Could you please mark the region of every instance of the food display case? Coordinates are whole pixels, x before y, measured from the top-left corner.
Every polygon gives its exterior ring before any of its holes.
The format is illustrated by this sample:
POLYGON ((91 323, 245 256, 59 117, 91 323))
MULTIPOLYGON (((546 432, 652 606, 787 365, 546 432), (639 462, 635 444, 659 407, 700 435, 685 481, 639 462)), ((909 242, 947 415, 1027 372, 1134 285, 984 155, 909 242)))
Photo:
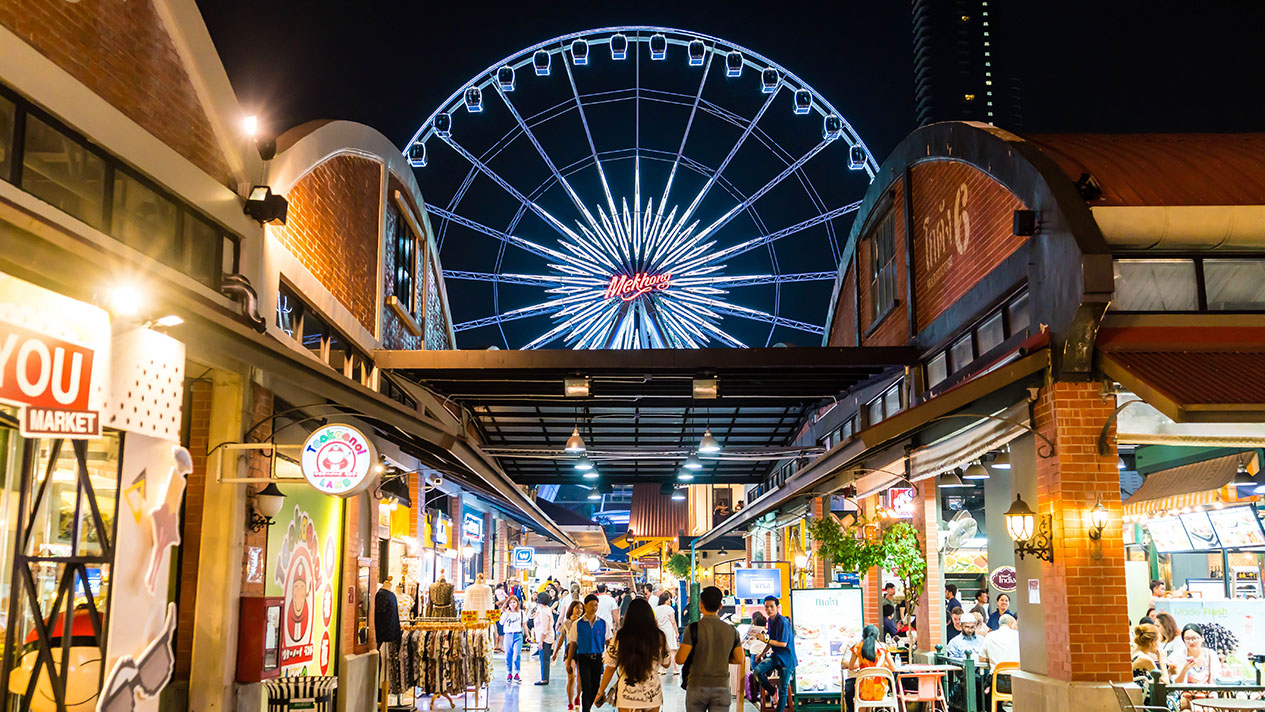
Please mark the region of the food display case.
POLYGON ((860 640, 864 624, 862 589, 854 587, 820 589, 797 589, 791 591, 791 619, 793 623, 797 658, 796 683, 797 696, 807 698, 829 698, 842 694, 842 664, 847 658, 851 646, 860 640))

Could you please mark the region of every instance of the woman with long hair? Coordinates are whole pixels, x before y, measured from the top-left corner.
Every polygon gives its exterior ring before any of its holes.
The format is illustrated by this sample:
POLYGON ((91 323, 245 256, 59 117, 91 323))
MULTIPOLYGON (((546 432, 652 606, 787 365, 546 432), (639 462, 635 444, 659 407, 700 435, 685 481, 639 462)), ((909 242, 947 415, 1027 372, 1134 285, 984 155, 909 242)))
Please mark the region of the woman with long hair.
POLYGON ((655 667, 667 669, 671 661, 666 637, 658 625, 653 611, 648 601, 639 598, 629 602, 628 611, 617 634, 608 647, 604 659, 605 669, 599 685, 598 706, 602 705, 607 697, 607 688, 612 677, 618 674, 618 680, 614 689, 613 703, 617 710, 646 710, 657 712, 662 704, 662 680, 655 667))
POLYGON ((1170 675, 1176 674, 1178 664, 1185 659, 1186 647, 1182 639, 1181 630, 1172 615, 1166 612, 1158 612, 1152 615, 1160 630, 1161 638, 1160 642, 1165 654, 1170 675))
POLYGON ((669 651, 673 656, 673 661, 667 672, 670 676, 675 673, 675 654, 680 636, 677 626, 675 611, 671 604, 672 597, 670 593, 665 591, 658 596, 658 604, 653 610, 659 630, 665 635, 669 651))
POLYGON ((1168 667, 1164 650, 1160 644, 1161 629, 1155 624, 1139 624, 1133 628, 1133 639, 1135 650, 1132 656, 1132 666, 1135 676, 1140 674, 1149 678, 1152 671, 1157 670, 1161 671, 1161 681, 1168 684, 1168 667))
MULTIPOLYGON (((895 665, 886 646, 880 642, 880 632, 877 626, 871 624, 864 627, 862 641, 852 646, 849 670, 854 673, 865 668, 882 667, 895 672, 895 665)), ((860 689, 856 689, 856 676, 848 676, 845 692, 845 700, 857 699, 867 701, 882 700, 888 694, 887 681, 879 678, 866 678, 860 689)))
POLYGON ((565 616, 561 624, 559 642, 552 655, 552 662, 556 662, 559 651, 566 650, 564 657, 564 664, 567 674, 567 690, 568 710, 572 710, 580 703, 580 693, 577 674, 576 664, 570 653, 571 643, 575 641, 575 625, 583 614, 583 603, 579 600, 572 600, 566 611, 565 616))
MULTIPOLYGON (((1186 648, 1184 663, 1173 680, 1174 684, 1189 684, 1204 685, 1215 684, 1221 673, 1221 662, 1217 652, 1204 646, 1203 627, 1197 624, 1188 624, 1182 629, 1181 636, 1186 648)), ((1187 692, 1182 694, 1181 709, 1190 709, 1192 697, 1207 697, 1206 693, 1191 693, 1187 692)))
POLYGON ((523 634, 525 626, 525 617, 521 607, 519 599, 515 596, 511 596, 506 599, 506 604, 500 620, 503 627, 507 672, 507 682, 516 682, 521 680, 519 673, 523 643, 523 634))

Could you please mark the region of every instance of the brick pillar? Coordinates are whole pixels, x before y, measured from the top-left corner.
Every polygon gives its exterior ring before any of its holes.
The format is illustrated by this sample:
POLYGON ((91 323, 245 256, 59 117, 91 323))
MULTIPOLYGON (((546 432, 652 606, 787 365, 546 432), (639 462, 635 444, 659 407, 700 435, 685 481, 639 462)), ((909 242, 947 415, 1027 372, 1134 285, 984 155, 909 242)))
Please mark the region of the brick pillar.
POLYGON ((748 567, 753 559, 753 539, 749 535, 744 537, 745 547, 745 561, 748 567))
MULTIPOLYGON (((268 526, 256 532, 250 530, 247 518, 242 555, 242 595, 264 595, 265 591, 268 526), (249 583, 246 574, 251 547, 261 548, 265 553, 265 578, 257 583, 249 583)), ((274 395, 272 391, 257 384, 251 384, 249 396, 248 421, 243 428, 249 428, 260 422, 249 437, 249 442, 263 443, 271 439, 274 423, 266 420, 274 413, 274 395)), ((271 457, 260 450, 245 451, 247 477, 264 479, 271 477, 271 457)), ((253 510, 256 505, 256 493, 267 485, 260 483, 247 486, 247 506, 253 510)))
POLYGON ((368 494, 346 499, 344 510, 344 530, 341 605, 340 627, 341 649, 344 653, 363 653, 376 648, 373 627, 373 599, 378 587, 378 547, 374 545, 368 546, 369 556, 368 618, 366 622, 368 629, 368 642, 361 644, 357 639, 358 578, 361 555, 367 538, 376 545, 376 516, 370 518, 370 531, 362 531, 363 507, 370 507, 376 515, 377 502, 368 494))
MULTIPOLYGON (((881 612, 878 606, 878 602, 881 596, 882 575, 879 567, 874 567, 862 573, 863 611, 863 619, 865 623, 870 624, 881 625, 881 612)), ((877 496, 867 497, 862 503, 863 511, 867 521, 877 522, 877 496)))
POLYGON ((926 585, 916 607, 917 624, 917 650, 922 651, 934 651, 935 645, 942 643, 945 615, 943 593, 943 581, 939 562, 938 503, 934 478, 920 482, 919 494, 915 499, 913 525, 918 532, 927 564, 926 585))
POLYGON ((1041 564, 1048 676, 1061 682, 1126 682, 1130 676, 1130 657, 1119 478, 1114 443, 1106 456, 1097 452, 1098 433, 1115 408, 1115 396, 1103 396, 1099 382, 1057 382, 1040 390, 1034 413, 1034 425, 1040 433, 1055 443, 1058 452, 1052 457, 1039 457, 1044 443, 1036 438, 1036 469, 1038 502, 1029 504, 1041 515, 1053 514, 1054 562, 1041 564), (1088 538, 1088 513, 1100 499, 1109 512, 1109 524, 1098 542, 1088 538))
MULTIPOLYGON (((812 586, 816 588, 823 588, 827 586, 827 562, 820 555, 813 555, 812 560, 812 586)), ((826 498, 820 497, 812 500, 812 517, 819 520, 830 514, 826 511, 826 498)), ((813 554, 818 551, 819 545, 814 540, 811 544, 813 554)))

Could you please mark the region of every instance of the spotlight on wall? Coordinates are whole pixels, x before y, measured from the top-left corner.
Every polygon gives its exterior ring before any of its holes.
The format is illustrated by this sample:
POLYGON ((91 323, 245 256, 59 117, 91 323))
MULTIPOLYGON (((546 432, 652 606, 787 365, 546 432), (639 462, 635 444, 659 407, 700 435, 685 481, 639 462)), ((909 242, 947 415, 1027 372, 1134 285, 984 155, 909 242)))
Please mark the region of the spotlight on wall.
POLYGON ((243 122, 242 124, 245 135, 253 139, 258 135, 258 120, 256 115, 248 115, 243 118, 243 122))
POLYGON ((577 376, 573 377, 564 377, 564 396, 571 398, 577 398, 588 397, 590 394, 590 379, 586 376, 577 376))
POLYGON ((288 201, 282 196, 273 194, 270 187, 266 185, 256 185, 251 188, 243 208, 244 213, 261 224, 286 224, 288 210, 288 201))

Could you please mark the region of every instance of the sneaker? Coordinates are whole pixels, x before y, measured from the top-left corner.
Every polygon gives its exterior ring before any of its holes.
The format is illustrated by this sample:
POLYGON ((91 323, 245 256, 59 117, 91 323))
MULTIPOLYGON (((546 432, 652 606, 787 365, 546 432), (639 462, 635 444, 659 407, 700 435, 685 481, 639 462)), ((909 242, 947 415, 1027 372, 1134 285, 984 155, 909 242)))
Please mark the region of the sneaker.
POLYGON ((521 678, 518 674, 514 674, 512 679, 516 682, 521 682, 521 678))
POLYGON ((507 683, 511 683, 512 682, 514 677, 512 674, 508 674, 507 677, 507 683))
POLYGON ((534 685, 539 686, 544 686, 549 684, 549 682, 547 681, 539 681, 535 683, 534 684, 534 685))

